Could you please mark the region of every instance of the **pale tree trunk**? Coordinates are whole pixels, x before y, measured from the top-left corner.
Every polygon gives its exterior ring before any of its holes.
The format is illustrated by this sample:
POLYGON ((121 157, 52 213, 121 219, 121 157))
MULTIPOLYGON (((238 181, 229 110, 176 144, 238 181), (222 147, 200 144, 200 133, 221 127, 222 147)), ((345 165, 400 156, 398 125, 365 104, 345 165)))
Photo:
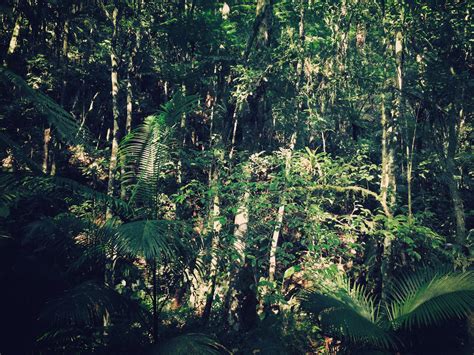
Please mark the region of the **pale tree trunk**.
POLYGON ((206 324, 210 316, 216 289, 216 285, 218 268, 218 249, 220 242, 220 232, 222 228, 222 225, 219 219, 220 213, 220 200, 219 193, 217 189, 218 179, 217 166, 214 170, 212 177, 212 184, 215 191, 212 200, 212 213, 211 211, 212 225, 211 254, 211 258, 209 274, 209 283, 210 283, 205 306, 202 317, 203 323, 206 324))
POLYGON ((12 33, 9 43, 7 51, 7 56, 13 55, 17 48, 18 40, 21 28, 21 20, 22 22, 21 14, 18 14, 12 33))
MULTIPOLYGON (((285 195, 286 191, 281 191, 282 194, 280 199, 281 203, 278 209, 276 221, 272 237, 270 250, 269 267, 269 281, 272 282, 275 280, 276 265, 277 263, 276 256, 280 235, 282 227, 285 210, 286 203, 286 199, 285 195)), ((285 184, 288 179, 289 173, 289 169, 291 168, 291 164, 292 154, 296 140, 296 133, 294 133, 291 138, 290 147, 286 153, 285 164, 285 184)))
MULTIPOLYGON (((464 205, 455 177, 455 156, 457 148, 458 135, 456 127, 456 119, 453 117, 448 117, 448 144, 446 158, 446 171, 447 183, 453 207, 456 226, 456 242, 462 247, 465 243, 466 233, 465 218, 464 205)), ((463 113, 462 110, 460 110, 461 121, 463 113)))
POLYGON ((50 128, 46 128, 43 132, 43 153, 42 172, 45 174, 49 173, 48 172, 49 160, 50 159, 49 154, 49 145, 51 138, 51 130, 50 128))
MULTIPOLYGON (((382 110, 381 114, 382 132, 382 169, 380 189, 382 202, 388 209, 391 214, 396 204, 396 181, 395 168, 396 164, 395 160, 396 156, 397 136, 398 123, 402 114, 403 65, 403 35, 401 31, 397 31, 395 35, 395 47, 396 75, 395 79, 396 85, 396 90, 391 112, 387 116, 384 100, 384 96, 382 96, 382 110)), ((381 276, 382 298, 386 298, 388 280, 390 276, 390 261, 392 254, 392 249, 393 237, 388 233, 384 238, 381 265, 381 276)), ((404 253, 401 260, 405 259, 404 253)))
POLYGON ((408 219, 411 223, 413 219, 412 198, 412 185, 413 171, 414 151, 416 138, 417 124, 416 117, 415 120, 415 126, 412 134, 413 134, 411 142, 407 142, 406 152, 407 158, 407 195, 408 215, 408 219))
MULTIPOLYGON (((134 71, 134 59, 140 47, 141 35, 141 22, 140 18, 141 14, 142 1, 139 0, 137 4, 137 16, 139 20, 139 24, 136 30, 135 36, 134 43, 130 51, 127 68, 126 81, 126 110, 125 135, 128 135, 131 131, 133 115, 133 97, 132 78, 134 71)), ((120 194, 122 199, 125 199, 127 196, 127 192, 124 184, 122 184, 120 194)), ((122 175, 124 172, 123 167, 122 169, 122 175)))
MULTIPOLYGON (((117 36, 117 24, 118 10, 116 6, 111 13, 111 18, 113 26, 113 32, 111 42, 110 58, 111 60, 111 82, 112 104, 113 123, 112 132, 112 139, 109 168, 109 177, 107 189, 107 194, 112 197, 115 193, 115 184, 117 165, 118 146, 119 134, 119 119, 118 96, 119 87, 118 76, 118 60, 116 52, 117 36)), ((112 217, 110 209, 109 208, 107 211, 107 219, 112 217)))
POLYGON ((242 269, 247 268, 245 255, 246 247, 246 237, 248 228, 249 216, 248 206, 250 195, 250 193, 247 189, 240 200, 241 202, 237 210, 234 220, 234 249, 236 253, 237 259, 234 263, 233 268, 231 271, 231 281, 229 285, 228 325, 236 331, 242 330, 244 312, 242 303, 244 296, 243 288, 251 285, 243 285, 245 279, 242 275, 246 272, 242 269))
POLYGON ((270 249, 269 268, 269 281, 272 282, 275 280, 276 265, 277 263, 276 256, 279 239, 280 233, 282 227, 285 210, 285 202, 286 202, 284 197, 282 197, 280 205, 278 209, 276 221, 272 237, 271 245, 270 249))
MULTIPOLYGON (((109 19, 112 21, 113 31, 111 41, 110 57, 111 61, 111 83, 112 105, 113 122, 111 151, 110 155, 109 172, 109 177, 107 189, 107 195, 114 198, 115 192, 115 185, 117 166, 119 131, 119 118, 118 95, 119 88, 118 75, 118 60, 116 50, 118 30, 117 26, 118 16, 118 8, 114 7, 112 11, 109 15, 109 19)), ((115 284, 115 274, 114 270, 115 262, 117 259, 116 245, 111 245, 106 257, 107 258, 106 262, 105 283, 109 286, 113 287, 115 284)), ((106 214, 107 221, 113 217, 112 211, 110 207, 107 207, 106 214)))

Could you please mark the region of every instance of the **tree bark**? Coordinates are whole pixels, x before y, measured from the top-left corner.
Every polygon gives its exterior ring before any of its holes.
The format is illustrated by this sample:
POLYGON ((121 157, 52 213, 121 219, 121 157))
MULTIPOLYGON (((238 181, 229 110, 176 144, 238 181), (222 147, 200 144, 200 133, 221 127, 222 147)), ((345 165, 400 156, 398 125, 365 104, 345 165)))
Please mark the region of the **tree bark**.
MULTIPOLYGON (((109 15, 113 28, 110 53, 111 65, 111 83, 112 105, 113 126, 112 129, 112 138, 109 168, 107 191, 107 195, 111 197, 115 197, 115 184, 117 167, 118 145, 120 131, 119 126, 119 118, 118 95, 119 88, 118 73, 118 60, 116 52, 118 29, 118 8, 115 6, 109 15)), ((117 257, 116 246, 114 245, 110 245, 110 250, 107 251, 106 260, 105 283, 109 286, 114 287, 115 283, 115 273, 114 268, 117 257)), ((111 208, 108 206, 106 210, 106 220, 110 220, 113 216, 111 208)))
MULTIPOLYGON (((402 114, 402 101, 403 79, 403 34, 400 30, 395 33, 395 51, 394 51, 396 66, 396 74, 395 78, 396 88, 392 108, 392 112, 388 116, 385 108, 384 97, 382 95, 382 110, 381 114, 382 134, 382 172, 380 188, 382 201, 388 208, 392 212, 396 204, 396 183, 395 166, 397 138, 398 123, 402 114)), ((392 248, 393 236, 388 232, 384 238, 382 247, 381 274, 381 280, 382 298, 386 299, 387 285, 390 275, 390 261, 392 254, 392 248)))
MULTIPOLYGON (((446 159, 446 171, 447 183, 453 207, 456 226, 456 241, 460 246, 464 245, 466 237, 466 230, 465 221, 464 204, 461 196, 458 187, 455 177, 455 156, 457 148, 457 142, 458 140, 456 126, 456 120, 454 116, 448 123, 448 145, 446 159)), ((462 110, 460 114, 462 115, 462 110)))
POLYGON ((234 220, 234 249, 236 253, 236 258, 231 270, 231 280, 229 284, 229 288, 227 304, 228 314, 227 320, 230 328, 236 331, 249 328, 245 321, 247 312, 251 311, 248 309, 244 309, 244 300, 249 297, 248 292, 251 285, 247 283, 249 267, 246 262, 245 252, 246 250, 246 237, 249 219, 248 210, 248 206, 250 195, 249 191, 245 190, 241 199, 234 220))
POLYGON ((208 321, 211 313, 216 287, 218 267, 218 253, 217 253, 220 242, 219 234, 222 228, 222 225, 219 219, 220 213, 220 201, 219 192, 217 191, 218 175, 217 167, 212 174, 212 184, 215 191, 212 201, 212 233, 211 248, 210 276, 210 285, 204 309, 202 316, 202 320, 205 325, 208 321))
POLYGON ((7 56, 11 56, 16 51, 18 43, 18 40, 21 28, 21 23, 22 19, 21 14, 18 14, 12 33, 9 43, 7 51, 7 56))
MULTIPOLYGON (((276 254, 278 246, 285 211, 286 201, 285 194, 286 192, 284 188, 281 197, 281 203, 278 209, 277 215, 276 222, 272 236, 270 251, 269 266, 269 281, 272 282, 275 280, 276 264, 276 254)), ((296 139, 296 132, 291 137, 289 150, 286 152, 285 165, 285 186, 289 175, 289 170, 291 166, 292 153, 295 145, 296 139)))
POLYGON ((43 153, 42 172, 45 174, 49 173, 48 172, 49 160, 49 145, 51 138, 51 130, 50 128, 46 128, 43 132, 43 153))
MULTIPOLYGON (((113 32, 111 42, 110 58, 111 60, 111 75, 112 109, 113 122, 112 133, 112 139, 109 169, 109 177, 107 189, 107 194, 112 197, 115 193, 115 182, 117 166, 118 145, 119 135, 119 119, 118 96, 119 87, 118 76, 118 59, 116 54, 117 34, 118 29, 117 26, 118 8, 115 6, 111 14, 111 19, 113 27, 113 32)), ((112 217, 109 207, 107 210, 107 219, 112 217)))

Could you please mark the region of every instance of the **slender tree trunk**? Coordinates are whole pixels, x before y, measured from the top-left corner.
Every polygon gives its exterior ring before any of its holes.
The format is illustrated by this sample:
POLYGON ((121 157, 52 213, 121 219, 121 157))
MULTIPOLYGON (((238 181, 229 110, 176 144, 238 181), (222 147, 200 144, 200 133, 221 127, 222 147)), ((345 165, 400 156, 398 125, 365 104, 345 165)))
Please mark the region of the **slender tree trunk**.
MULTIPOLYGON (((137 3, 136 15, 138 19, 139 24, 136 30, 134 43, 130 51, 127 69, 126 80, 126 110, 125 135, 129 134, 131 131, 133 115, 133 97, 132 78, 134 71, 134 59, 140 47, 141 35, 141 20, 140 20, 142 4, 142 0, 139 0, 137 3)), ((127 192, 124 185, 122 183, 121 188, 121 198, 124 199, 127 197, 127 192)), ((122 175, 124 172, 123 167, 122 169, 122 175)))
POLYGON ((46 128, 43 132, 43 155, 42 170, 44 174, 48 174, 48 165, 50 157, 49 154, 49 144, 51 140, 51 130, 50 128, 46 128))
POLYGON ((276 254, 279 240, 280 232, 282 227, 283 219, 285 211, 285 200, 283 197, 282 201, 278 209, 275 227, 273 232, 270 250, 269 269, 269 281, 272 282, 275 280, 276 264, 276 254))
MULTIPOLYGON (((118 8, 114 7, 109 19, 112 21, 113 31, 111 41, 110 60, 111 58, 111 78, 112 100, 112 110, 113 118, 112 139, 109 168, 109 177, 107 189, 107 195, 111 197, 115 196, 115 183, 117 167, 118 145, 120 131, 119 128, 119 119, 118 96, 119 87, 118 76, 118 60, 116 52, 118 30, 117 26, 118 14, 118 8)), ((111 244, 110 249, 107 253, 105 281, 107 285, 113 287, 115 283, 115 274, 114 267, 117 256, 116 246, 111 244)), ((113 217, 111 208, 107 206, 106 215, 106 219, 110 219, 113 217)))
POLYGON ((21 23, 22 19, 21 14, 18 14, 12 33, 9 43, 7 52, 7 56, 13 55, 16 50, 18 44, 18 40, 21 28, 21 23))
MULTIPOLYGON (((117 166, 118 145, 119 135, 119 119, 118 96, 119 87, 118 76, 118 59, 116 54, 117 34, 117 24, 118 10, 116 6, 112 12, 111 17, 112 15, 113 33, 111 43, 110 60, 111 58, 111 75, 112 109, 113 119, 112 140, 109 169, 109 177, 107 191, 108 196, 114 196, 115 192, 115 182, 117 166)), ((109 208, 107 211, 107 217, 111 218, 111 212, 109 208)))
MULTIPOLYGON (((277 263, 276 256, 278 244, 283 222, 284 215, 285 211, 286 201, 285 195, 286 191, 282 190, 282 195, 280 199, 281 203, 278 209, 277 215, 276 222, 272 236, 270 251, 269 266, 269 281, 272 282, 275 280, 276 265, 277 263)), ((285 163, 285 186, 289 175, 289 170, 291 166, 292 153, 295 145, 296 139, 296 133, 294 133, 291 138, 290 147, 286 154, 285 163)))
MULTIPOLYGON (((133 97, 132 86, 130 76, 130 71, 131 70, 127 71, 126 86, 126 114, 125 131, 125 135, 128 135, 131 131, 132 121, 133 101, 133 97)), ((124 201, 127 197, 127 192, 125 184, 122 182, 120 190, 120 196, 124 201)), ((122 166, 121 171, 122 177, 125 172, 123 164, 122 166)))
MULTIPOLYGON (((391 144, 392 140, 391 136, 393 132, 394 127, 389 125, 384 100, 384 95, 382 95, 381 113, 382 135, 382 168, 380 188, 380 203, 391 213, 394 203, 395 188, 394 167, 394 149, 391 144)), ((386 287, 390 274, 390 270, 389 270, 392 251, 392 236, 388 234, 383 238, 381 268, 381 280, 382 298, 386 298, 386 287)))
POLYGON ((465 216, 464 209, 464 204, 461 196, 458 187, 455 177, 455 157, 458 138, 457 139, 456 120, 454 117, 449 117, 451 118, 448 123, 448 144, 446 158, 446 171, 447 183, 453 207, 456 226, 456 240, 459 245, 464 245, 466 236, 465 216))
POLYGON ((218 269, 218 249, 220 242, 219 234, 222 228, 222 225, 219 219, 220 213, 220 203, 219 192, 217 191, 218 177, 218 172, 216 167, 213 173, 212 181, 213 189, 215 190, 212 205, 212 233, 211 248, 210 277, 210 288, 207 297, 202 317, 203 323, 206 324, 210 316, 216 288, 217 275, 218 269))
MULTIPOLYGON (((416 137, 417 127, 417 121, 415 117, 415 126, 412 133, 411 143, 407 143, 407 152, 406 150, 407 158, 407 194, 408 214, 408 218, 411 223, 413 219, 412 198, 412 185, 413 169, 414 153, 416 137)), ((408 132, 408 126, 407 128, 407 134, 408 132)), ((407 136, 408 138, 408 133, 407 136)))
POLYGON ((229 284, 228 300, 227 302, 228 316, 227 318, 230 328, 237 331, 247 328, 246 319, 246 312, 251 311, 244 308, 243 302, 248 290, 246 289, 252 285, 246 284, 248 280, 248 265, 246 265, 246 259, 245 255, 246 247, 246 238, 249 220, 248 207, 250 193, 247 189, 243 194, 234 219, 234 249, 236 253, 236 259, 231 270, 231 280, 229 284))
POLYGON ((155 343, 157 343, 158 335, 158 314, 157 303, 158 305, 157 296, 157 269, 156 260, 153 260, 152 263, 152 304, 153 327, 152 331, 153 341, 155 343))
MULTIPOLYGON (((396 85, 396 90, 391 113, 388 116, 385 108, 384 97, 382 95, 382 110, 381 114, 382 132, 382 172, 380 188, 381 192, 381 199, 391 214, 396 204, 396 186, 395 163, 397 140, 397 135, 398 123, 402 114, 402 101, 403 77, 403 35, 401 31, 397 31, 395 35, 395 47, 396 75, 395 79, 396 85)), ((381 266, 381 276, 382 298, 386 299, 387 285, 390 275, 390 262, 392 254, 392 246, 393 238, 389 233, 384 237, 381 266)), ((403 253, 402 258, 405 258, 403 253)))

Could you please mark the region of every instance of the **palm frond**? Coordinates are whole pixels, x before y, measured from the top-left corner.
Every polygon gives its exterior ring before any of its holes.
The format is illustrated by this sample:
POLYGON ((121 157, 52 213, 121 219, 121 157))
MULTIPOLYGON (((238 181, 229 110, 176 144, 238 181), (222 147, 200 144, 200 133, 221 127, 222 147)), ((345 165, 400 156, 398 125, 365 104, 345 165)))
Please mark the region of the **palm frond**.
POLYGON ((179 237, 188 233, 186 226, 183 224, 175 221, 155 220, 142 220, 124 224, 118 227, 118 230, 116 242, 119 252, 135 256, 142 256, 149 260, 160 259, 164 258, 173 259, 177 257, 181 242, 179 237))
POLYGON ((126 214, 132 214, 129 206, 123 201, 117 198, 114 198, 68 178, 56 176, 39 176, 26 173, 8 173, 2 172, 0 175, 0 191, 19 198, 26 196, 30 196, 38 194, 50 194, 56 192, 60 192, 67 191, 76 196, 81 196, 85 198, 102 202, 106 205, 110 206, 119 212, 126 214))
POLYGON ((474 271, 460 272, 455 272, 447 270, 424 270, 413 275, 407 275, 400 280, 394 282, 392 294, 392 302, 387 307, 389 318, 395 329, 400 328, 410 329, 415 326, 418 327, 429 326, 454 317, 462 318, 468 315, 474 308, 474 271))
POLYGON ((229 354, 231 353, 223 346, 207 335, 196 333, 189 333, 174 337, 159 344, 153 347, 149 350, 148 354, 165 355, 178 355, 201 354, 206 355, 229 354))
POLYGON ((89 141, 89 136, 85 129, 77 122, 71 114, 66 111, 49 97, 38 90, 31 88, 25 80, 16 74, 2 66, 0 69, 0 79, 15 88, 19 90, 23 97, 34 105, 39 112, 45 116, 49 123, 59 135, 59 138, 68 143, 73 144, 85 144, 89 141))
POLYGON ((356 344, 364 346, 373 346, 383 349, 397 348, 399 341, 388 329, 384 329, 383 325, 378 316, 378 305, 376 305, 374 300, 365 290, 362 286, 351 286, 347 279, 342 282, 338 282, 339 287, 330 291, 312 290, 307 291, 303 294, 302 301, 302 308, 318 317, 322 330, 328 335, 356 344))
POLYGON ((125 309, 125 302, 115 291, 101 286, 91 281, 87 281, 64 292, 62 296, 50 301, 40 313, 39 320, 52 329, 64 327, 72 327, 89 326, 102 324, 104 317, 115 312, 119 312, 125 309))
POLYGON ((172 99, 162 106, 160 111, 153 115, 147 117, 144 122, 124 138, 120 145, 119 156, 125 172, 122 178, 123 182, 131 191, 131 201, 140 202, 153 207, 156 205, 156 201, 159 189, 159 180, 166 167, 171 164, 171 154, 174 143, 173 132, 173 128, 176 124, 180 116, 193 109, 197 101, 197 96, 193 95, 189 96, 185 96, 178 92, 172 99))
POLYGON ((143 124, 138 127, 127 136, 122 143, 120 148, 121 160, 125 162, 125 173, 123 177, 123 181, 125 185, 130 187, 132 191, 132 200, 142 201, 146 203, 157 198, 158 181, 159 181, 161 172, 170 161, 170 152, 169 145, 170 129, 166 127, 160 115, 154 115, 146 118, 143 124))

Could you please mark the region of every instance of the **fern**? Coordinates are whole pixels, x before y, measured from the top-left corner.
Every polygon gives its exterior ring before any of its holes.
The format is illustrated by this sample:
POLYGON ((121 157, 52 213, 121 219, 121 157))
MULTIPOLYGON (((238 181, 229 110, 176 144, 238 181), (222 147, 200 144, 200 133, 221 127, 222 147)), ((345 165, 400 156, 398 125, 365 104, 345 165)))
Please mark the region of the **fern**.
POLYGON ((40 314, 39 320, 47 324, 49 328, 59 328, 69 326, 74 326, 76 327, 102 324, 104 317, 109 314, 123 311, 126 307, 126 303, 123 298, 114 291, 90 281, 87 281, 77 286, 65 291, 63 295, 49 302, 40 314))
POLYGON ((99 201, 126 215, 131 215, 132 211, 126 203, 118 198, 114 198, 75 181, 71 179, 57 176, 39 176, 26 173, 8 173, 2 172, 0 175, 0 190, 4 196, 12 196, 8 200, 10 203, 17 199, 28 196, 39 195, 43 194, 50 195, 53 193, 62 193, 66 191, 75 196, 81 196, 84 198, 99 201))
POLYGON ((159 344, 151 348, 147 353, 151 355, 181 355, 198 354, 207 355, 230 354, 230 352, 212 338, 206 335, 197 333, 189 333, 174 337, 159 344))
POLYGON ((159 220, 141 220, 121 225, 118 229, 116 242, 119 252, 134 256, 142 256, 148 260, 163 259, 163 258, 172 259, 176 259, 182 246, 181 245, 179 235, 187 235, 187 230, 185 225, 179 222, 159 220))
POLYGON ((81 127, 71 114, 66 111, 49 97, 41 92, 30 87, 24 79, 4 67, 0 68, 0 78, 2 81, 19 90, 23 97, 34 105, 39 112, 45 116, 49 123, 59 135, 59 138, 68 143, 73 144, 81 144, 86 145, 89 140, 89 135, 85 129, 81 127))
POLYGON ((362 286, 358 285, 351 285, 348 279, 338 277, 335 281, 336 287, 332 289, 325 288, 325 290, 309 290, 304 293, 302 305, 303 309, 318 316, 322 329, 327 334, 347 341, 354 344, 372 344, 379 348, 396 348, 399 341, 389 330, 384 327, 379 316, 379 306, 375 302, 374 298, 368 294, 362 286))
POLYGON ((429 270, 410 276, 406 276, 400 280, 395 282, 393 286, 392 299, 393 300, 387 308, 389 318, 395 328, 411 329, 415 327, 429 326, 454 317, 462 318, 469 314, 470 311, 474 309, 474 271, 460 272, 455 272, 447 270, 429 270))
POLYGON ((336 281, 336 286, 306 291, 302 298, 302 306, 304 310, 317 316, 323 331, 327 334, 360 346, 390 350, 397 349, 403 346, 396 332, 400 330, 411 329, 415 327, 428 327, 454 317, 464 317, 470 314, 474 307, 474 272, 455 272, 447 270, 439 269, 437 270, 423 270, 413 275, 405 275, 401 280, 394 282, 391 292, 390 303, 378 306, 362 285, 351 285, 348 280, 336 281))
POLYGON ((159 181, 167 167, 172 166, 172 151, 175 144, 174 133, 174 127, 182 115, 192 110, 197 102, 197 95, 185 96, 178 92, 172 99, 162 106, 160 111, 153 115, 147 117, 144 122, 124 138, 120 145, 119 156, 125 172, 122 178, 123 183, 131 192, 131 201, 155 209, 157 203, 159 188, 159 181))

